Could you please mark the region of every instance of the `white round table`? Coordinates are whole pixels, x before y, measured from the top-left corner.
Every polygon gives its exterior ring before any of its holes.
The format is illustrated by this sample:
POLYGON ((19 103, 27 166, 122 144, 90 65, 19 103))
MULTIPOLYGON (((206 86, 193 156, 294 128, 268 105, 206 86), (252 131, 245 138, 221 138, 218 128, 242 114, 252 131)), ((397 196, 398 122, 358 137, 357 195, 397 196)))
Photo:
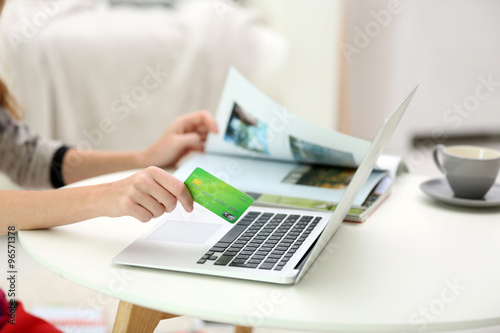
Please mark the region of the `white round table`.
MULTIPOLYGON (((456 207, 434 201, 419 190, 418 186, 426 178, 415 175, 407 175, 398 179, 391 195, 363 224, 344 223, 308 273, 297 285, 279 285, 159 270, 116 265, 111 262, 112 258, 134 240, 155 225, 155 221, 143 224, 131 218, 98 218, 71 225, 46 230, 20 231, 19 236, 23 246, 36 260, 60 276, 96 291, 110 295, 124 302, 167 313, 244 326, 331 332, 412 332, 453 330, 500 325, 500 207, 484 209, 456 207)), ((82 185, 111 181, 126 176, 130 171, 90 179, 77 184, 82 185)))

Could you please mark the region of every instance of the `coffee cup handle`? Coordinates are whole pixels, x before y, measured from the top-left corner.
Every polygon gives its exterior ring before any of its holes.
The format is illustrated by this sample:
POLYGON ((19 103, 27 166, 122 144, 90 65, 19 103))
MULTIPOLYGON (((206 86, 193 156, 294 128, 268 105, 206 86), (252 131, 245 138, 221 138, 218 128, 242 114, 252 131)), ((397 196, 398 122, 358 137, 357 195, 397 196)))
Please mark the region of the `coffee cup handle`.
POLYGON ((433 158, 436 165, 440 170, 442 173, 446 175, 446 172, 439 157, 440 154, 441 156, 443 152, 446 147, 444 145, 440 144, 439 144, 435 146, 433 150, 433 158))

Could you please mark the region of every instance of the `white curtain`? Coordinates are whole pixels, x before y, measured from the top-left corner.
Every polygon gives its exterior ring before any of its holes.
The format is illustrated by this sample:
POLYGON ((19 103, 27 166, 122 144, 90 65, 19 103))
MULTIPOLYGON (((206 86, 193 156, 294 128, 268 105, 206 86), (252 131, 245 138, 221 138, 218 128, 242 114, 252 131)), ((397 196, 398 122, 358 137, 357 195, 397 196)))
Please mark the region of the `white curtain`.
POLYGON ((8 2, 1 20, 1 32, 7 43, 16 83, 16 92, 26 111, 26 121, 40 133, 86 149, 143 149, 156 140, 176 117, 187 112, 205 109, 215 112, 228 69, 233 66, 251 79, 262 79, 271 74, 287 55, 287 45, 282 37, 262 23, 258 14, 229 2, 197 1, 181 2, 173 8, 158 6, 109 6, 107 1, 91 0, 73 1, 51 0, 45 1, 13 0, 8 2))

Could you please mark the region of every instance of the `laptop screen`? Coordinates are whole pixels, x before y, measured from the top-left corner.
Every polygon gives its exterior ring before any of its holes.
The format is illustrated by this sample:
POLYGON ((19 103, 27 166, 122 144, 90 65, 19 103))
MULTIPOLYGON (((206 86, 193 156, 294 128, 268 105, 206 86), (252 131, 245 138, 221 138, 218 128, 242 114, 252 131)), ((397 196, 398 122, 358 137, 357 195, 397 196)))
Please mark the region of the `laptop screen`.
POLYGON ((347 214, 356 196, 366 181, 376 162, 382 151, 387 144, 405 112, 416 91, 418 83, 410 92, 396 110, 386 118, 372 142, 363 159, 346 190, 331 219, 314 246, 310 252, 309 256, 306 260, 304 266, 299 275, 297 280, 300 279, 312 264, 332 237, 347 214))

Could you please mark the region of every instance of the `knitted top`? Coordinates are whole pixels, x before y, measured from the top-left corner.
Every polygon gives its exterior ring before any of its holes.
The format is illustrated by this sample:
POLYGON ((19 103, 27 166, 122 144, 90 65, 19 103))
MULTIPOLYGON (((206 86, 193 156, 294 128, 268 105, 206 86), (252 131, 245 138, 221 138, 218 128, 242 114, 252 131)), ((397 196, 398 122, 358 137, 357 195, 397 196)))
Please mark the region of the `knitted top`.
POLYGON ((35 188, 59 187, 63 185, 61 174, 61 167, 62 155, 68 149, 59 142, 42 138, 38 135, 32 132, 26 124, 22 122, 16 121, 6 109, 0 107, 0 171, 6 174, 16 183, 24 187, 35 188))

